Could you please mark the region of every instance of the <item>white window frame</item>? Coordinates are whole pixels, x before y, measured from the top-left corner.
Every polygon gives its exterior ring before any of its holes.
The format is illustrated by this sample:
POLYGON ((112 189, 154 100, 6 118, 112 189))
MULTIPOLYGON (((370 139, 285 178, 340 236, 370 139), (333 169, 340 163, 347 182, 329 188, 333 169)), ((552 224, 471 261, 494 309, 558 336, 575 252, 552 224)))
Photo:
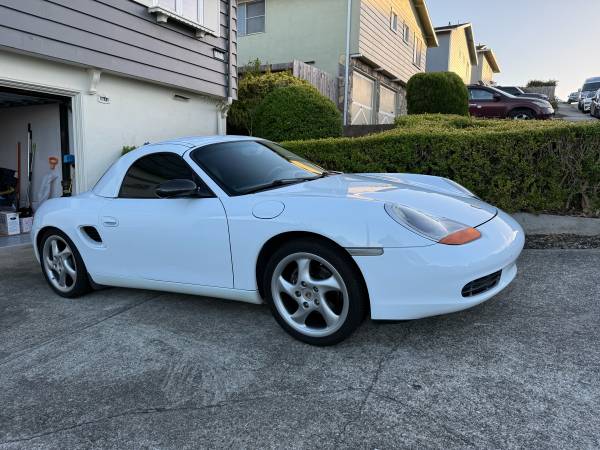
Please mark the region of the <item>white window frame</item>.
POLYGON ((410 40, 410 28, 408 24, 407 24, 405 20, 403 23, 402 36, 403 41, 408 44, 410 40))
POLYGON ((414 34, 413 45, 413 63, 416 67, 421 68, 422 66, 422 42, 415 32, 414 34))
MULTIPOLYGON (((240 37, 258 34, 265 33, 266 31, 266 14, 267 4, 266 6, 267 0, 238 0, 238 10, 243 7, 246 8, 245 18, 243 19, 247 22, 244 25, 244 30, 246 31, 243 35, 239 31, 240 27, 238 25, 238 37, 240 37), (262 31, 251 33, 247 33, 247 23, 248 19, 258 18, 259 17, 264 17, 264 27, 262 31), (262 1, 264 4, 264 13, 263 15, 248 17, 246 4, 251 3, 257 3, 262 1)), ((239 11, 238 13, 238 19, 239 17, 239 11)))
POLYGON ((175 0, 175 9, 171 9, 163 4, 161 5, 160 0, 151 0, 151 6, 148 7, 148 12, 156 15, 157 22, 161 23, 165 23, 170 19, 184 24, 196 30, 196 34, 198 37, 202 37, 207 33, 217 36, 220 34, 220 29, 213 30, 212 28, 205 26, 205 18, 204 14, 205 0, 196 0, 198 5, 198 13, 196 18, 186 17, 183 12, 183 0, 175 0))
POLYGON ((399 17, 397 12, 392 8, 391 7, 390 20, 390 27, 393 31, 397 33, 398 31, 399 21, 399 17))

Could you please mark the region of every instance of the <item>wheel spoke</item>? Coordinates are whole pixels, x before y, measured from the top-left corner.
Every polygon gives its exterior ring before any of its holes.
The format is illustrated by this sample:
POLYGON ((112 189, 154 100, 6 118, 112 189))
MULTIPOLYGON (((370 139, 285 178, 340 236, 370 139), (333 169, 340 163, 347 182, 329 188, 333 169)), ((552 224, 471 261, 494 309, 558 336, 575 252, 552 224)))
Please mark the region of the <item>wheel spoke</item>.
POLYGON ((60 270, 58 283, 62 288, 66 287, 66 272, 67 271, 63 270, 61 272, 60 270))
POLYGON ((328 327, 330 327, 336 324, 340 318, 340 315, 335 314, 328 304, 326 300, 323 300, 320 305, 319 311, 323 317, 328 327))
POLYGON ((303 281, 308 282, 310 278, 309 267, 310 269, 310 262, 311 260, 307 258, 300 258, 296 260, 296 262, 298 266, 298 281, 303 281))
POLYGON ((305 325, 306 318, 307 318, 311 311, 300 306, 296 312, 292 315, 290 317, 292 320, 301 325, 305 325))
POLYGON ((68 260, 64 260, 63 263, 63 267, 66 273, 71 276, 72 279, 74 280, 76 276, 76 271, 71 261, 68 260))
POLYGON ((57 242, 58 241, 54 240, 51 243, 51 256, 57 256, 59 253, 57 242))
POLYGON ((321 280, 315 279, 311 279, 311 284, 317 287, 321 293, 325 293, 331 291, 340 291, 341 289, 340 285, 336 278, 332 275, 325 279, 321 280))
POLYGON ((294 285, 289 282, 284 278, 280 275, 278 278, 278 287, 280 291, 280 292, 284 292, 290 296, 290 297, 295 298, 295 289, 294 285))
POLYGON ((60 256, 67 257, 72 255, 71 249, 67 246, 62 251, 57 254, 60 256))
POLYGON ((54 261, 53 260, 48 254, 45 258, 45 261, 47 268, 51 269, 53 265, 54 261))

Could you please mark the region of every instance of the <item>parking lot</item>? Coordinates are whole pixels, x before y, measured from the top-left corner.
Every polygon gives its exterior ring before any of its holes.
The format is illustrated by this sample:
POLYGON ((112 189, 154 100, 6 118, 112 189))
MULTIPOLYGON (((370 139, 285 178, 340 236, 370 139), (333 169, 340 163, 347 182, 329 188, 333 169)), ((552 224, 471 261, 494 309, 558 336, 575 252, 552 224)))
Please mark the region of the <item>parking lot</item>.
POLYGON ((116 289, 103 290, 76 301, 59 298, 48 289, 28 247, 0 249, 0 448, 273 448, 338 448, 459 447, 598 448, 600 444, 600 292, 599 282, 600 250, 525 250, 520 261, 520 273, 514 284, 496 298, 469 311, 419 321, 392 323, 367 322, 353 337, 337 347, 315 348, 294 341, 277 326, 266 307, 173 294, 116 289))

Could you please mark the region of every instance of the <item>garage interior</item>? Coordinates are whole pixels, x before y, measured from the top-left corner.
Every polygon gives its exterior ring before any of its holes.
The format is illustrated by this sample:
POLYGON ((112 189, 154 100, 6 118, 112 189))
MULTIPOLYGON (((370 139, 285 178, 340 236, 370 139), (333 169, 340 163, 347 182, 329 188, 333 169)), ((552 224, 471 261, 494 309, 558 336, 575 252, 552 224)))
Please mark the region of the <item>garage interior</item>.
POLYGON ((72 119, 70 98, 39 92, 23 90, 0 86, 0 248, 30 242, 29 232, 35 211, 47 199, 71 194, 74 158, 71 153, 72 145, 72 119))

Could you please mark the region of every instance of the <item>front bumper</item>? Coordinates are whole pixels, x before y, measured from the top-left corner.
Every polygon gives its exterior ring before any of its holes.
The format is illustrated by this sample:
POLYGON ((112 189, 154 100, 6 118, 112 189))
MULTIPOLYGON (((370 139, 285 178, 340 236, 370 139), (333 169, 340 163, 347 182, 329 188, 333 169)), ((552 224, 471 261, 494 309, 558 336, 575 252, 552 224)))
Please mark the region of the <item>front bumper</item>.
POLYGON ((416 319, 463 310, 484 302, 499 293, 515 278, 517 272, 516 261, 524 246, 524 232, 518 223, 505 213, 499 212, 498 216, 477 228, 482 232, 481 238, 471 243, 460 246, 450 246, 437 244, 426 247, 402 248, 385 248, 382 256, 358 256, 354 258, 362 272, 369 292, 371 307, 371 318, 375 320, 401 320, 416 319), (494 273, 502 269, 501 278, 494 287, 482 293, 469 297, 463 297, 462 292, 463 287, 472 281, 494 273))

